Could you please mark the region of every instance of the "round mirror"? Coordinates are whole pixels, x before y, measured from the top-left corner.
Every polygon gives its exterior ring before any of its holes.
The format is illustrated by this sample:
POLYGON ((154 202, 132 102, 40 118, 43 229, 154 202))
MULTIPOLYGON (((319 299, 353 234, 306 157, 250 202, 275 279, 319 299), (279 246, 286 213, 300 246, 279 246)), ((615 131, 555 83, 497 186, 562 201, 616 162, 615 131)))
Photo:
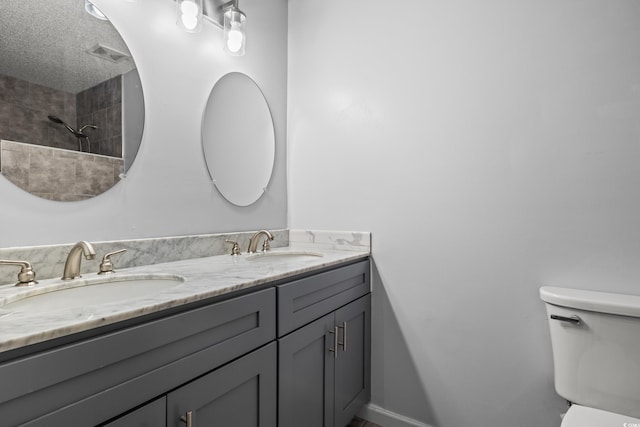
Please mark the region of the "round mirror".
POLYGON ((89 14, 91 3, 85 0, 51 0, 38 7, 25 0, 2 0, 0 7, 0 56, 0 174, 24 190, 43 198, 60 201, 82 200, 103 193, 117 183, 132 163, 141 141, 144 118, 144 104, 140 80, 131 54, 118 32, 103 14, 101 19, 89 14))
POLYGON ((221 194, 230 202, 239 206, 247 206, 257 201, 266 189, 272 173, 275 156, 275 136, 273 122, 268 105, 260 89, 252 79, 242 73, 234 72, 225 75, 216 83, 211 92, 204 112, 202 130, 204 156, 211 179, 221 194))

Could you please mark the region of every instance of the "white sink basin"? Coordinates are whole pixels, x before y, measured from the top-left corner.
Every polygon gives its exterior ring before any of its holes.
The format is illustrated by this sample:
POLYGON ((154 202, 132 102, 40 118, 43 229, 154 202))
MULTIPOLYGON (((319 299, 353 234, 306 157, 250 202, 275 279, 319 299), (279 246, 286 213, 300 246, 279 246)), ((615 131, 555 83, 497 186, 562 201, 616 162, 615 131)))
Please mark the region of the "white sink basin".
POLYGON ((248 256, 247 260, 254 262, 266 262, 273 263, 271 262, 296 261, 302 261, 315 260, 325 255, 321 253, 306 251, 270 251, 268 252, 263 252, 253 255, 248 256))
POLYGON ((182 277, 173 275, 130 275, 128 276, 97 277, 86 279, 76 279, 72 281, 63 281, 41 288, 35 287, 23 293, 19 294, 0 307, 0 310, 9 311, 55 311, 92 305, 105 304, 150 296, 179 285, 185 281, 182 277))

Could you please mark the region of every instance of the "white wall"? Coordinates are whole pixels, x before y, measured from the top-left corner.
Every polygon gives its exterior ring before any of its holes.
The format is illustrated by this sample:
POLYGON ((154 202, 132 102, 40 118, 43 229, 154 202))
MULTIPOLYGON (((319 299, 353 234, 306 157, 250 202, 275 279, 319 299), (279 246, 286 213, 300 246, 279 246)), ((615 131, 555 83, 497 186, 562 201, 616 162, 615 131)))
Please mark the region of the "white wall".
MULTIPOLYGON (((135 59, 141 78, 145 99, 145 129, 140 151, 126 179, 108 192, 88 201, 69 203, 60 203, 43 200, 25 193, 6 180, 0 178, 0 247, 63 243, 85 240, 111 240, 286 227, 286 49, 287 0, 244 0, 241 7, 247 15, 247 55, 240 58, 229 57, 222 50, 222 30, 207 22, 201 33, 189 34, 176 27, 175 2, 171 0, 94 0, 95 4, 108 16, 126 41, 135 59), (200 130, 203 111, 212 87, 220 77, 231 71, 241 71, 253 78, 261 88, 272 111, 276 134, 276 158, 274 172, 266 194, 255 204, 246 208, 235 207, 222 198, 210 181, 202 154, 200 130)), ((244 165, 237 164, 238 179, 244 179, 244 165)), ((84 0, 75 0, 81 8, 84 0)))
POLYGON ((289 169, 289 227, 368 230, 373 233, 374 283, 374 329, 373 402, 385 409, 434 426, 558 427, 565 402, 553 392, 550 346, 543 306, 537 295, 541 284, 640 293, 640 160, 640 3, 634 0, 448 1, 409 0, 395 4, 385 0, 289 1, 288 159, 289 169))

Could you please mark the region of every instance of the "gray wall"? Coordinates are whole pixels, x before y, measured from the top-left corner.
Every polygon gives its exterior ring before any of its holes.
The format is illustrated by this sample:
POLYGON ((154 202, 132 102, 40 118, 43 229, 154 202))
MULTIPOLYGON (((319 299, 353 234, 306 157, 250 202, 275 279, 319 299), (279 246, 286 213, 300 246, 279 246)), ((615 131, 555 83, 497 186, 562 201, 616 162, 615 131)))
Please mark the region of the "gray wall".
MULTIPOLYGON (((208 22, 198 34, 183 33, 175 24, 175 3, 169 0, 140 0, 136 2, 95 0, 95 4, 108 15, 127 43, 135 59, 144 91, 146 113, 143 140, 137 157, 125 179, 105 194, 86 201, 69 203, 51 202, 29 195, 4 179, 0 179, 2 206, 0 210, 0 247, 74 242, 78 240, 106 240, 248 230, 260 228, 282 228, 286 226, 286 186, 285 155, 286 101, 286 53, 287 12, 285 0, 244 0, 242 7, 248 17, 247 56, 240 58, 231 57, 222 52, 221 30, 208 22), (202 113, 211 89, 221 76, 232 71, 244 72, 256 81, 267 98, 275 122, 276 144, 275 170, 266 194, 255 204, 245 208, 235 207, 222 198, 209 180, 202 154, 200 135, 202 113)), ((243 165, 238 164, 238 179, 243 179, 243 165)))
POLYGON ((373 401, 384 409, 437 427, 558 427, 565 405, 553 390, 551 352, 543 306, 538 297, 538 286, 547 285, 640 293, 640 70, 640 2, 631 0, 453 1, 408 0, 394 6, 385 0, 348 0, 337 2, 295 0, 289 1, 289 182, 290 228, 361 229, 372 231, 375 266, 374 300, 373 401))

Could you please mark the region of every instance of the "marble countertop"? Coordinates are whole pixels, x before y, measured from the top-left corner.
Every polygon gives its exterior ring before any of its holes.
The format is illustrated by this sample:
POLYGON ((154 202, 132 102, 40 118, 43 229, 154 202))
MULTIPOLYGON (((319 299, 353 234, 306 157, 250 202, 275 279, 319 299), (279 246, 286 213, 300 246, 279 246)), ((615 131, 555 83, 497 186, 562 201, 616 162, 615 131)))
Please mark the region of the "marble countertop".
POLYGON ((47 279, 30 288, 21 288, 10 285, 0 286, 0 352, 6 351, 133 318, 143 315, 226 294, 343 263, 364 259, 370 255, 369 248, 337 249, 311 243, 291 243, 288 247, 272 249, 272 253, 296 251, 320 253, 321 257, 288 258, 275 256, 257 261, 249 259, 251 255, 244 254, 239 256, 221 255, 135 267, 119 270, 110 278, 137 276, 142 278, 154 275, 166 274, 178 276, 185 280, 181 283, 148 296, 108 303, 80 306, 51 311, 43 310, 35 312, 2 309, 4 305, 23 298, 63 287, 74 287, 102 278, 95 273, 84 274, 82 279, 61 283, 61 279, 47 279))

